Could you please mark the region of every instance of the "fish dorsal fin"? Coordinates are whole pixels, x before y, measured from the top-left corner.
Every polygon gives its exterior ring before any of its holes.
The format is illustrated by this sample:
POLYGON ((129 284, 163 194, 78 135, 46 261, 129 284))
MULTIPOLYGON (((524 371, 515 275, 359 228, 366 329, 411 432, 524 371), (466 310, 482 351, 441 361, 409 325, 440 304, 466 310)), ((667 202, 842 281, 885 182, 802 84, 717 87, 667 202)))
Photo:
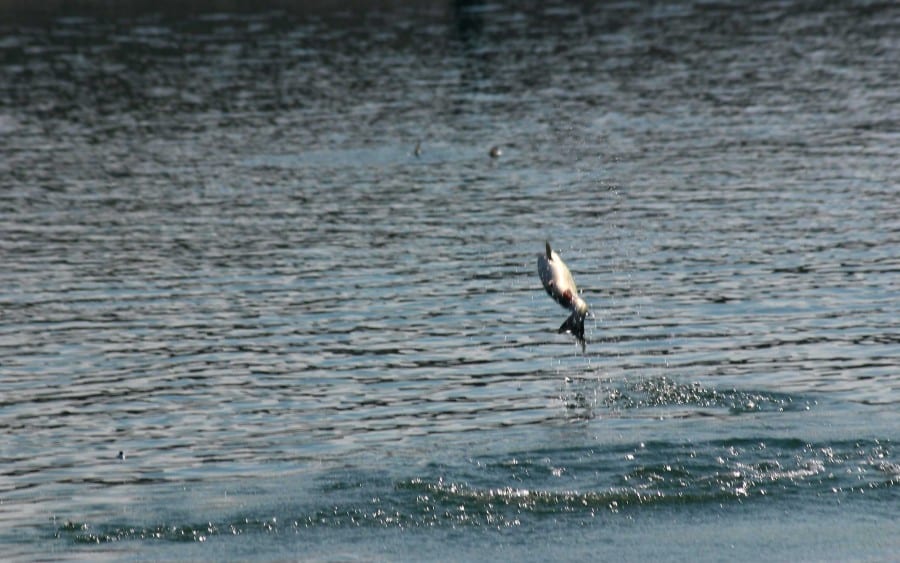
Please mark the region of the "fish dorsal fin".
POLYGON ((548 241, 546 243, 545 241, 546 253, 546 257, 548 260, 552 260, 552 250, 550 245, 548 241))

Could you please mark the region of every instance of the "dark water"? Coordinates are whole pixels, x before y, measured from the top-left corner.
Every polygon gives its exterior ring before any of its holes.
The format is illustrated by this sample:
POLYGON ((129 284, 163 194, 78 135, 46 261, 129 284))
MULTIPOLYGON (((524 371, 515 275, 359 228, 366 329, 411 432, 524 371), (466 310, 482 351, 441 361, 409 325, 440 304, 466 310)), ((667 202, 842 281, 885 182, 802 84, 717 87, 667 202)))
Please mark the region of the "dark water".
POLYGON ((382 4, 242 11, 240 3, 149 11, 140 4, 43 14, 7 7, 0 14, 0 543, 5 558, 85 559, 524 560, 890 560, 900 549, 900 141, 900 10, 894 3, 839 3, 382 4), (593 310, 586 354, 556 329, 567 315, 542 292, 534 264, 546 238, 566 259, 593 310))

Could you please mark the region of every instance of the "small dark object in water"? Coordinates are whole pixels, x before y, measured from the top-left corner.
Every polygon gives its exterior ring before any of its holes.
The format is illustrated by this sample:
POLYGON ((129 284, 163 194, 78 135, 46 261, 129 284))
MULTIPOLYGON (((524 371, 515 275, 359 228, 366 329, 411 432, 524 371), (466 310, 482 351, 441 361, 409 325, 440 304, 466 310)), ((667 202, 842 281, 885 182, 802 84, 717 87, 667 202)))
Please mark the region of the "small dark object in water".
POLYGON ((499 146, 495 145, 490 149, 489 154, 491 158, 497 158, 503 155, 501 148, 499 146))

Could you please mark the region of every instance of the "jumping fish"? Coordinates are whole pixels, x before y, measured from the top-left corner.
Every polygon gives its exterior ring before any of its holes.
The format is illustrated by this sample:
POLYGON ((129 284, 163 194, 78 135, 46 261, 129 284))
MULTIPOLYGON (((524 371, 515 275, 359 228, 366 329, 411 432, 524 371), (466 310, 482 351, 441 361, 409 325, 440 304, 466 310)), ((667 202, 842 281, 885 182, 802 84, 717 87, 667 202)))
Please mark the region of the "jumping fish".
POLYGON ((589 311, 588 304, 580 297, 571 273, 569 269, 558 254, 552 250, 550 244, 546 242, 545 253, 538 255, 537 268, 544 288, 553 299, 562 306, 573 312, 560 327, 558 333, 569 332, 574 336, 582 348, 583 353, 585 349, 584 328, 584 320, 589 311))

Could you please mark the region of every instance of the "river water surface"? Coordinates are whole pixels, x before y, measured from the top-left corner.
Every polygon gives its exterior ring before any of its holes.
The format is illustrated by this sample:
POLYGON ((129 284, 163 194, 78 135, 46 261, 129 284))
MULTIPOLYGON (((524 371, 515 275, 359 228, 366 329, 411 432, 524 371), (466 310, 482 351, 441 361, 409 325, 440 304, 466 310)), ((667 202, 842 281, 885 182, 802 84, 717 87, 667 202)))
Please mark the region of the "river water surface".
POLYGON ((210 2, 191 10, 95 9, 47 14, 4 7, 0 28, 0 544, 5 558, 33 559, 572 560, 889 560, 900 551, 900 14, 897 4, 860 1, 840 3, 390 3, 247 12, 210 2), (592 309, 586 353, 557 328, 568 314, 544 294, 535 266, 546 239, 563 255, 592 309))

